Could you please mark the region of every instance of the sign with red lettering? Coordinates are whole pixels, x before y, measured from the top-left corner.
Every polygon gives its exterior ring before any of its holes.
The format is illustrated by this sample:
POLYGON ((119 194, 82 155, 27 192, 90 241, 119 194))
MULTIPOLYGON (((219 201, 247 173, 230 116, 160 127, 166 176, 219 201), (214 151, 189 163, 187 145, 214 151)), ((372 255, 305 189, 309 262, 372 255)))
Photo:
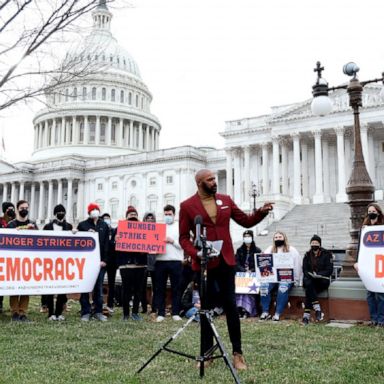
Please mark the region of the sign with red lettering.
POLYGON ((100 257, 98 233, 80 232, 76 233, 60 231, 49 231, 0 229, 0 296, 17 295, 30 295, 92 292, 100 269, 100 257))
POLYGON ((154 254, 162 254, 166 252, 166 224, 145 222, 131 221, 123 220, 118 222, 118 227, 116 237, 116 250, 126 252, 142 252, 154 254))
POLYGON ((358 273, 368 291, 384 293, 384 225, 379 226, 367 226, 362 229, 360 240, 360 245, 358 259, 358 273))

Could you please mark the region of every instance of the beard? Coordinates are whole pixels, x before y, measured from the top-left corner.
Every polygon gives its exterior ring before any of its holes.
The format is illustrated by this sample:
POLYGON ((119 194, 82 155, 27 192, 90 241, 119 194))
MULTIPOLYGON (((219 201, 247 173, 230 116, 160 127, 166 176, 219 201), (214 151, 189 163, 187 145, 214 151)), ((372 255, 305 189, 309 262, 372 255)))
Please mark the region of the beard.
POLYGON ((217 186, 215 183, 214 185, 210 187, 204 182, 202 182, 202 188, 205 193, 209 195, 214 195, 217 191, 217 186))

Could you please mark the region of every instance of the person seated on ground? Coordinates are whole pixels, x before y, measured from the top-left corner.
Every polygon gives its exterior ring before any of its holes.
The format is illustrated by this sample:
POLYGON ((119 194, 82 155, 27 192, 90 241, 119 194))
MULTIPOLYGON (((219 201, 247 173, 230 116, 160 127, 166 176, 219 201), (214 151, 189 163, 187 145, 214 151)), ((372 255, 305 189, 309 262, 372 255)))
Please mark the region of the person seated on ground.
MULTIPOLYGON (((252 230, 246 230, 243 234, 243 244, 237 249, 235 257, 236 257, 236 272, 255 272, 255 253, 261 253, 261 249, 257 247, 254 241, 254 236, 252 230)), ((239 313, 240 318, 255 317, 257 314, 256 298, 256 294, 236 294, 236 302, 239 313)))
POLYGON ((316 321, 322 321, 324 317, 318 298, 318 294, 328 288, 330 284, 330 277, 333 271, 333 257, 331 252, 321 247, 321 238, 316 234, 311 237, 310 244, 311 249, 307 251, 303 259, 303 288, 304 286, 306 296, 305 301, 305 308, 303 318, 303 324, 309 324, 311 309, 315 310, 315 315, 316 321))
MULTIPOLYGON (((195 315, 200 309, 201 304, 198 283, 194 280, 189 283, 182 296, 181 303, 182 309, 179 315, 184 316, 188 319, 195 315)), ((197 315, 194 320, 199 322, 199 316, 197 315)))
POLYGON ((289 292, 294 284, 299 285, 302 278, 302 260, 298 251, 293 246, 289 245, 286 234, 278 230, 273 236, 273 245, 267 248, 264 253, 268 254, 283 253, 290 253, 294 263, 294 268, 293 275, 294 282, 268 283, 262 283, 260 287, 260 297, 262 309, 262 315, 260 316, 260 320, 267 320, 271 318, 269 311, 272 291, 277 288, 276 307, 274 316, 272 318, 273 321, 280 321, 280 316, 283 312, 288 302, 289 292))

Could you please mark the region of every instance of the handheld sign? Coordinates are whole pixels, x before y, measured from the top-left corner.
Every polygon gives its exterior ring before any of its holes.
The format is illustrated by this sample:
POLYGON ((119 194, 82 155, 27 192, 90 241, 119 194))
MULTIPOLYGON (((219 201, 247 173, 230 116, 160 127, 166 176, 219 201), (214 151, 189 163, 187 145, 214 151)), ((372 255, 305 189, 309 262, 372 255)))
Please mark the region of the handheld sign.
POLYGON ((291 253, 287 252, 288 253, 262 254, 255 254, 256 275, 258 280, 262 283, 274 283, 287 282, 289 283, 294 282, 294 258, 291 253))
POLYGON ((79 232, 75 234, 65 231, 48 231, 0 229, 0 296, 72 293, 85 293, 93 290, 100 268, 99 238, 97 233, 85 232, 79 232))
POLYGON ((143 252, 155 254, 162 254, 166 252, 166 245, 165 241, 166 237, 166 224, 132 221, 123 220, 118 222, 118 226, 116 240, 116 245, 115 249, 118 251, 129 252, 143 252))
POLYGON ((380 225, 376 226, 367 226, 362 229, 360 239, 360 245, 358 257, 358 272, 361 279, 367 290, 374 292, 384 293, 384 225, 380 225))
POLYGON ((254 272, 237 272, 235 276, 235 293, 238 294, 257 294, 259 293, 260 285, 256 278, 256 273, 254 272))

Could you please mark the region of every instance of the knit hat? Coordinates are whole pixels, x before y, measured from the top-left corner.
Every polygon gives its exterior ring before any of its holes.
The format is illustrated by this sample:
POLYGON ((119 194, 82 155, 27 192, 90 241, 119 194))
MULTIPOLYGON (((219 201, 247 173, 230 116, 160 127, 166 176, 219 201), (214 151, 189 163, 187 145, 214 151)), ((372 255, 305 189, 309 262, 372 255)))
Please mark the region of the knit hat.
POLYGON ((251 236, 253 240, 254 236, 254 235, 252 230, 246 230, 245 232, 244 230, 243 237, 246 236, 251 236))
POLYGON ((62 204, 59 204, 55 206, 54 209, 53 214, 55 215, 60 212, 62 212, 66 213, 66 209, 65 208, 62 204))
POLYGON ((126 213, 126 217, 129 213, 134 212, 137 214, 138 214, 138 213, 135 207, 130 205, 131 206, 128 206, 126 213))
POLYGON ((92 211, 95 210, 95 209, 100 211, 100 207, 95 203, 90 203, 88 206, 87 210, 88 214, 92 211))
POLYGON ((320 246, 321 244, 321 239, 318 235, 314 234, 311 239, 310 242, 311 243, 312 241, 316 241, 319 242, 320 246))
POLYGON ((143 217, 143 220, 144 222, 147 221, 148 217, 150 217, 151 217, 151 215, 156 223, 156 217, 155 213, 151 212, 146 212, 143 217))
POLYGON ((9 202, 3 202, 2 205, 2 209, 3 213, 5 213, 9 207, 13 207, 15 210, 15 207, 13 203, 9 202))

